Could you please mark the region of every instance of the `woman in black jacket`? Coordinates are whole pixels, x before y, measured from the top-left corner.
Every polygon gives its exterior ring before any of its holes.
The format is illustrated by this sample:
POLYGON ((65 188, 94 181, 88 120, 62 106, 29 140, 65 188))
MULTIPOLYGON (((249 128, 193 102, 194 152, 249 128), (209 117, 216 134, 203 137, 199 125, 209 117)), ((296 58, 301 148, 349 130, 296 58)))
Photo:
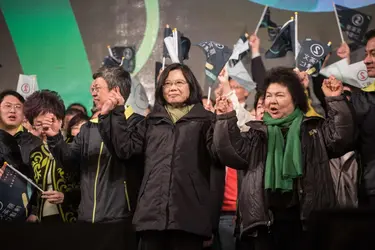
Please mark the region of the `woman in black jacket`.
MULTIPOLYGON (((212 125, 214 114, 204 109, 201 101, 202 95, 200 86, 190 69, 186 66, 181 64, 171 64, 161 74, 157 86, 155 96, 155 105, 152 111, 144 121, 137 126, 136 130, 129 129, 127 122, 123 115, 124 109, 123 105, 124 101, 119 94, 114 93, 103 108, 100 120, 102 129, 107 129, 117 156, 125 159, 133 154, 145 154, 145 173, 141 187, 139 198, 133 221, 137 231, 141 233, 141 239, 142 249, 201 249, 204 239, 212 235, 213 213, 216 208, 213 204, 217 204, 210 188, 211 169, 214 165, 212 143, 212 125)), ((218 212, 221 207, 217 206, 218 212)))
POLYGON ((245 170, 238 201, 240 214, 241 227, 244 235, 257 235, 254 241, 256 250, 271 249, 301 249, 302 227, 312 211, 316 210, 336 207, 336 200, 332 178, 329 166, 329 158, 336 157, 345 153, 354 139, 354 131, 353 118, 348 104, 345 97, 341 95, 343 88, 341 82, 331 79, 325 81, 323 88, 328 108, 328 119, 317 117, 307 117, 303 115, 307 110, 308 106, 304 90, 297 76, 291 69, 278 68, 271 71, 265 79, 265 113, 262 121, 255 121, 248 123, 250 127, 249 131, 241 134, 236 124, 237 120, 230 101, 223 97, 219 97, 217 101, 217 121, 214 129, 214 143, 219 159, 225 164, 233 168, 245 170))

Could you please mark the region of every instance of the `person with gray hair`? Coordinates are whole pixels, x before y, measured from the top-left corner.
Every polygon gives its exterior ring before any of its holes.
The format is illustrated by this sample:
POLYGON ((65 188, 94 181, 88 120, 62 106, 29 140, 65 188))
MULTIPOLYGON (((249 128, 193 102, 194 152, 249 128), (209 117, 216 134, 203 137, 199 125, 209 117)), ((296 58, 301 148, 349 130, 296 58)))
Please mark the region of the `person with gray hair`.
MULTIPOLYGON (((81 127, 80 133, 75 137, 72 143, 68 144, 64 141, 60 131, 51 125, 56 118, 52 115, 45 117, 42 123, 43 129, 47 137, 48 146, 54 157, 63 163, 64 169, 79 164, 80 171, 81 191, 81 201, 79 206, 78 221, 94 223, 103 222, 121 222, 130 232, 132 227, 131 223, 142 176, 143 176, 143 160, 137 156, 132 157, 127 160, 120 160, 113 152, 112 146, 105 143, 104 136, 99 129, 102 125, 97 118, 92 119, 81 127)), ((119 94, 126 100, 129 97, 131 85, 131 79, 130 74, 120 67, 112 67, 102 66, 93 76, 94 80, 90 88, 94 103, 97 111, 101 112, 104 104, 110 97, 112 92, 119 94)), ((129 108, 125 113, 130 126, 134 126, 144 118, 135 113, 129 108)), ((126 242, 128 249, 132 249, 136 243, 135 233, 130 235, 126 242)))

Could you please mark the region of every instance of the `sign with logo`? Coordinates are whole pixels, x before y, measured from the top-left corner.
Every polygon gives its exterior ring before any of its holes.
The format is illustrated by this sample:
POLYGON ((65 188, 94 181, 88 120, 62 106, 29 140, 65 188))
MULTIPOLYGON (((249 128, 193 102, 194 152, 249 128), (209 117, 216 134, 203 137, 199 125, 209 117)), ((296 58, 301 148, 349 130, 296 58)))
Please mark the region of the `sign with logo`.
POLYGON ((307 71, 312 68, 315 67, 316 71, 319 71, 321 65, 325 59, 325 58, 331 50, 330 46, 329 46, 318 41, 313 40, 309 38, 308 38, 302 43, 300 51, 297 57, 297 66, 300 71, 307 71))
POLYGON ((24 75, 20 74, 17 86, 17 92, 22 95, 25 99, 36 91, 38 90, 38 86, 37 79, 36 75, 24 75))

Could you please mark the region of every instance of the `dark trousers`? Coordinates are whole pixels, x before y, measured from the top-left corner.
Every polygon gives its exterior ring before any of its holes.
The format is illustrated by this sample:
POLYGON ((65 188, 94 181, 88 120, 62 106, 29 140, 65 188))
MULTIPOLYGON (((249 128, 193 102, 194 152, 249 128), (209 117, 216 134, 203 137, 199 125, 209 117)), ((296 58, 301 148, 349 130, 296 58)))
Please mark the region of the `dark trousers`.
POLYGON ((229 214, 225 214, 220 216, 219 231, 219 236, 218 234, 220 245, 220 249, 223 250, 235 250, 236 248, 236 238, 234 237, 235 225, 235 212, 231 215, 229 214))
POLYGON ((299 216, 299 211, 297 208, 293 209, 288 209, 274 213, 274 223, 268 228, 259 228, 257 237, 245 236, 242 238, 240 249, 244 250, 297 250, 304 249, 303 244, 304 240, 304 236, 299 216))
POLYGON ((163 231, 145 231, 140 233, 141 241, 141 250, 199 250, 203 249, 203 245, 204 237, 189 233, 181 231, 169 230, 163 231))

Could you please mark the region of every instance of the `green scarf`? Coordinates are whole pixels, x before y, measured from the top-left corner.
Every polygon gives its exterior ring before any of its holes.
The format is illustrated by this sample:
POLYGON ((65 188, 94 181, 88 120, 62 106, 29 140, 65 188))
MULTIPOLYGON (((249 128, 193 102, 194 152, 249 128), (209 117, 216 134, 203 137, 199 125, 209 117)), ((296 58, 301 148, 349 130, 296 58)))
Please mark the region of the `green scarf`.
POLYGON ((173 123, 175 124, 177 121, 188 113, 189 113, 191 109, 192 109, 194 105, 190 105, 182 107, 179 107, 177 108, 170 105, 166 105, 165 108, 167 111, 173 123))
POLYGON ((268 134, 268 146, 265 173, 265 189, 280 190, 283 192, 292 191, 293 187, 293 179, 302 176, 302 164, 300 134, 300 128, 303 117, 303 113, 300 109, 296 108, 293 113, 286 117, 279 119, 274 119, 267 113, 264 114, 263 120, 267 126, 268 134), (286 143, 284 143, 284 138, 281 128, 288 128, 286 139, 286 143))

